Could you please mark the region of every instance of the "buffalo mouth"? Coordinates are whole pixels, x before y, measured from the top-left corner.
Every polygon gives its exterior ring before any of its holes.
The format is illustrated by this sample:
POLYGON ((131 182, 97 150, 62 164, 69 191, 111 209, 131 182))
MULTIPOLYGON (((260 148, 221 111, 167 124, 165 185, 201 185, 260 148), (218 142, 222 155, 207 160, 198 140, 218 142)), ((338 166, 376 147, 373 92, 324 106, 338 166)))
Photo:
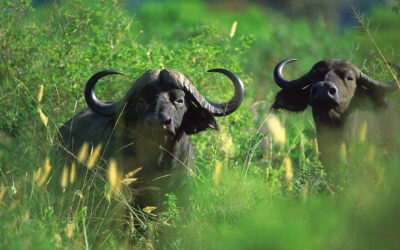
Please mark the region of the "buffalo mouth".
POLYGON ((335 122, 339 122, 341 119, 341 112, 338 110, 340 106, 337 102, 333 101, 321 100, 320 100, 310 103, 311 108, 312 107, 314 118, 318 120, 323 120, 335 122))
POLYGON ((330 99, 328 100, 320 99, 322 100, 314 100, 310 101, 310 105, 312 108, 321 110, 326 112, 333 109, 337 108, 339 105, 339 103, 335 101, 330 99))

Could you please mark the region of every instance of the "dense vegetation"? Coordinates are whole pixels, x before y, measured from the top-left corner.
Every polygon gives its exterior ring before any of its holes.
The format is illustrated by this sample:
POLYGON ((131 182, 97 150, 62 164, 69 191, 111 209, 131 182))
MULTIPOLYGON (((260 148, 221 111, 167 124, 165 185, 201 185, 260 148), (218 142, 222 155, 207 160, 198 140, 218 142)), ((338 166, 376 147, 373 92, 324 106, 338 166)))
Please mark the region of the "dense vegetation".
MULTIPOLYGON (((102 1, 80 0, 52 3, 34 9, 29 1, 1 1, 0 32, 1 41, 0 62, 0 248, 84 248, 99 247, 128 248, 131 244, 143 248, 164 247, 168 248, 237 249, 249 248, 302 249, 349 248, 393 248, 398 245, 400 197, 398 154, 366 142, 361 131, 357 141, 343 150, 344 165, 339 165, 334 182, 319 162, 313 122, 310 112, 291 114, 284 112, 273 114, 268 110, 278 89, 273 82, 271 71, 277 62, 286 58, 301 58, 286 74, 290 77, 295 77, 307 71, 312 64, 323 58, 340 58, 350 60, 376 79, 390 80, 387 67, 370 38, 375 39, 387 60, 400 63, 398 25, 400 18, 396 10, 374 9, 371 13, 371 31, 381 25, 370 37, 364 32, 368 29, 340 31, 338 27, 323 21, 291 20, 279 13, 249 5, 239 12, 197 1, 166 1, 162 3, 145 3, 134 14, 118 1, 102 1), (187 76, 207 98, 226 100, 231 94, 230 86, 224 77, 205 73, 208 69, 218 67, 230 69, 241 77, 246 87, 247 95, 242 107, 232 115, 218 119, 220 132, 207 131, 192 137, 199 174, 192 180, 190 204, 180 204, 173 194, 168 195, 166 211, 139 212, 143 221, 126 219, 116 227, 108 227, 86 211, 90 204, 84 202, 71 213, 59 213, 48 193, 44 174, 53 139, 58 127, 86 106, 82 93, 84 83, 93 73, 103 69, 113 69, 125 72, 127 76, 106 79, 109 84, 100 84, 96 90, 103 99, 118 100, 136 79, 148 68, 175 68, 187 76), (238 28, 231 29, 235 21, 238 28)), ((101 193, 112 203, 121 202, 116 198, 109 198, 107 183, 101 193)), ((391 96, 393 104, 398 104, 398 93, 391 96)), ((112 217, 99 219, 113 221, 112 217)))

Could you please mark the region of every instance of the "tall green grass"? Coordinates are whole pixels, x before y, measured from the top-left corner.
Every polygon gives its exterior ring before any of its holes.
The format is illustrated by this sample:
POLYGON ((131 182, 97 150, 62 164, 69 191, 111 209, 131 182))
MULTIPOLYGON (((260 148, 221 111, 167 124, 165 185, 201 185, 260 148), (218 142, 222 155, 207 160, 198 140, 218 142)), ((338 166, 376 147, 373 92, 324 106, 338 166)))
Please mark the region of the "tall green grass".
MULTIPOLYGON (((271 248, 281 249, 394 248, 398 244, 399 172, 396 151, 372 144, 359 135, 354 142, 343 149, 343 164, 338 167, 339 182, 332 182, 318 159, 313 121, 309 111, 299 114, 280 113, 271 115, 269 108, 278 89, 273 82, 271 74, 274 65, 281 59, 293 57, 302 59, 286 73, 293 78, 307 71, 312 64, 323 58, 339 58, 351 60, 378 79, 389 79, 387 70, 377 54, 357 42, 350 31, 341 36, 336 26, 319 21, 313 24, 306 20, 289 20, 282 14, 250 6, 239 12, 224 9, 197 1, 168 1, 161 3, 145 3, 137 13, 130 13, 124 5, 116 2, 76 0, 62 3, 52 3, 37 9, 32 8, 29 1, 5 1, 0 4, 4 14, 0 18, 2 43, 0 53, 0 107, 0 248, 20 249, 25 248, 129 248, 133 245, 142 248, 216 249, 271 248), (80 110, 86 107, 82 93, 84 82, 96 72, 105 69, 115 69, 127 73, 126 77, 110 78, 96 90, 103 99, 118 100, 138 77, 148 69, 172 67, 185 74, 208 99, 224 100, 232 94, 228 82, 223 78, 206 72, 209 68, 224 67, 238 74, 246 86, 247 95, 242 107, 230 116, 218 119, 220 132, 207 131, 192 137, 199 173, 190 184, 190 202, 183 204, 171 193, 166 198, 166 210, 143 211, 133 210, 131 205, 109 195, 110 183, 104 183, 96 197, 91 191, 68 193, 81 201, 68 213, 58 210, 55 204, 65 202, 54 200, 43 174, 57 128, 80 110), (103 217, 96 217, 93 207, 102 201, 107 212, 103 217), (131 210, 130 217, 116 216, 112 211, 131 210), (232 24, 237 21, 235 35, 230 36, 232 24)), ((397 58, 389 53, 391 46, 376 40, 390 61, 397 58)), ((51 165, 51 171, 59 171, 60 186, 62 166, 51 165)), ((391 99, 395 104, 398 98, 395 93, 391 99)), ((374 11, 371 17, 382 20, 374 11)))

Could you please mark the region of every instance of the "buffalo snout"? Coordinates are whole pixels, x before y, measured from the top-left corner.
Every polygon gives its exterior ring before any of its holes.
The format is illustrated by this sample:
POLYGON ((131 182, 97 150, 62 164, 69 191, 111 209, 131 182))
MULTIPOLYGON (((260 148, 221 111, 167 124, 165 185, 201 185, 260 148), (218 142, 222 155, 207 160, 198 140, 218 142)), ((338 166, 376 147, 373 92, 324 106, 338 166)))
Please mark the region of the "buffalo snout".
POLYGON ((313 105, 317 103, 323 103, 328 104, 334 106, 338 106, 339 102, 338 90, 334 83, 330 82, 318 82, 314 84, 313 84, 310 89, 310 105, 313 105))

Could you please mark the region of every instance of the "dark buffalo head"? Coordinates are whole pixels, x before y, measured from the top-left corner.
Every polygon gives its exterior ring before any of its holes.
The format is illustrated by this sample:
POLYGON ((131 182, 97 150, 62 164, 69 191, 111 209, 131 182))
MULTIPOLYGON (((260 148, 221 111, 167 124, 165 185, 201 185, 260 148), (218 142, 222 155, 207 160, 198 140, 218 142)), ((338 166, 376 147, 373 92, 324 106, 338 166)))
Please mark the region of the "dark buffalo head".
MULTIPOLYGON (((309 104, 312 108, 313 114, 315 121, 325 122, 331 124, 341 124, 354 107, 361 108, 358 104, 367 98, 371 101, 374 107, 381 107, 386 104, 385 99, 387 93, 398 89, 397 83, 381 83, 369 77, 362 72, 353 64, 345 60, 322 60, 315 64, 308 73, 295 80, 286 80, 282 74, 282 69, 286 64, 298 60, 296 59, 287 59, 276 65, 274 72, 275 83, 283 89, 277 95, 272 108, 277 109, 281 108, 291 111, 303 111, 309 104)), ((400 66, 394 65, 396 70, 400 72, 400 66)))
POLYGON ((213 103, 204 98, 183 74, 173 69, 156 70, 154 69, 146 72, 135 82, 123 99, 115 103, 109 103, 98 100, 95 95, 93 89, 97 81, 102 77, 109 74, 123 74, 123 73, 108 70, 99 72, 90 78, 86 85, 85 92, 85 97, 89 107, 100 116, 109 117, 113 116, 117 118, 121 115, 126 126, 132 129, 135 134, 155 140, 173 139, 178 138, 183 134, 193 134, 209 128, 217 130, 218 126, 214 116, 225 116, 235 111, 241 104, 244 94, 244 88, 242 82, 235 74, 228 70, 224 69, 213 69, 208 72, 219 72, 229 77, 233 82, 235 89, 234 96, 228 102, 222 103, 213 103))

